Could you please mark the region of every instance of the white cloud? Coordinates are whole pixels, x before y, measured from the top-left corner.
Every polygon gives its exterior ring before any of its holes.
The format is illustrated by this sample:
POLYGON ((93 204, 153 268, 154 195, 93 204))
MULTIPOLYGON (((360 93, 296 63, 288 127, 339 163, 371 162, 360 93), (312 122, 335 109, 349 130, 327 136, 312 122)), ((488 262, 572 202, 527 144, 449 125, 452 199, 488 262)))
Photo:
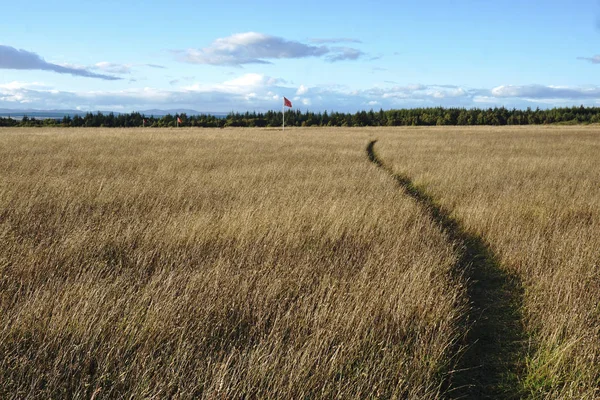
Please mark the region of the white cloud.
POLYGON ((374 97, 377 100, 387 100, 399 102, 403 102, 412 100, 427 101, 431 102, 435 105, 446 104, 450 101, 459 101, 461 106, 464 101, 470 101, 478 91, 451 85, 436 85, 411 84, 403 86, 397 85, 382 88, 380 87, 370 89, 366 91, 370 97, 374 97))
POLYGON ((365 55, 365 53, 357 49, 348 47, 331 47, 332 52, 326 58, 331 62, 346 60, 356 60, 365 55))
POLYGON ((282 96, 293 100, 295 107, 307 107, 314 111, 332 110, 353 112, 357 110, 374 107, 388 109, 420 106, 425 107, 445 106, 450 107, 499 106, 523 108, 529 106, 550 107, 556 105, 596 105, 600 98, 600 87, 564 87, 535 85, 523 86, 498 86, 492 89, 473 89, 451 85, 427 85, 421 84, 399 85, 389 85, 358 90, 353 88, 336 85, 313 85, 308 91, 305 85, 295 87, 278 78, 256 73, 247 73, 219 83, 196 82, 185 87, 166 90, 149 87, 130 88, 117 91, 62 91, 41 82, 9 82, 0 84, 0 108, 72 109, 80 106, 84 110, 121 110, 126 111, 159 108, 165 109, 184 108, 215 112, 240 111, 262 111, 280 109, 282 96))
POLYGON ((0 84, 0 90, 4 89, 7 90, 11 90, 32 89, 48 89, 51 87, 43 83, 35 82, 26 82, 15 81, 7 83, 0 84))
POLYGON ((120 64, 108 62, 100 62, 95 64, 92 68, 95 69, 100 70, 104 72, 116 74, 127 74, 131 73, 132 64, 120 64))
POLYGON ((592 57, 577 57, 578 60, 582 60, 587 61, 593 64, 600 64, 600 55, 595 55, 592 57))
POLYGON ((94 65, 87 68, 95 70, 100 70, 107 73, 116 74, 130 74, 133 70, 134 67, 147 67, 157 69, 166 69, 166 67, 160 65, 154 64, 133 64, 135 63, 122 64, 110 62, 99 62, 94 65))
POLYGON ((600 98, 600 87, 595 86, 585 87, 552 86, 536 85, 526 85, 522 86, 502 85, 492 89, 491 94, 497 98, 523 98, 540 100, 545 99, 562 99, 569 100, 592 99, 600 98))
POLYGON ((73 67, 49 63, 37 54, 32 52, 4 45, 0 45, 0 69, 33 70, 37 70, 52 71, 58 73, 84 77, 95 78, 106 80, 119 80, 121 78, 92 72, 84 68, 73 67))
POLYGON ((270 81, 270 77, 265 77, 264 75, 255 73, 251 73, 240 76, 241 77, 230 80, 223 83, 223 85, 235 87, 253 87, 261 85, 266 85, 270 81))
POLYGON ((297 95, 303 95, 307 93, 308 93, 308 88, 306 86, 302 85, 300 85, 300 86, 296 92, 297 95))
POLYGON ((473 97, 473 101, 474 103, 491 104, 497 104, 499 99, 491 96, 475 96, 473 97))
POLYGON ((329 47, 322 45, 317 46, 266 34, 255 32, 237 33, 224 38, 218 38, 208 46, 200 49, 191 49, 174 51, 182 61, 197 64, 240 66, 246 64, 270 64, 273 59, 290 59, 327 56, 328 60, 332 62, 344 60, 356 60, 364 54, 362 51, 348 47, 329 47))
POLYGON ((464 89, 460 88, 456 88, 458 89, 444 90, 436 90, 432 95, 436 98, 443 98, 462 97, 468 94, 467 93, 464 89))
MULTIPOLYGON (((248 73, 233 79, 216 84, 196 83, 182 88, 183 90, 193 92, 217 92, 233 94, 245 94, 253 91, 262 90, 268 90, 268 88, 276 87, 282 80, 256 73, 248 73)), ((271 96, 271 93, 265 93, 265 95, 271 96)))

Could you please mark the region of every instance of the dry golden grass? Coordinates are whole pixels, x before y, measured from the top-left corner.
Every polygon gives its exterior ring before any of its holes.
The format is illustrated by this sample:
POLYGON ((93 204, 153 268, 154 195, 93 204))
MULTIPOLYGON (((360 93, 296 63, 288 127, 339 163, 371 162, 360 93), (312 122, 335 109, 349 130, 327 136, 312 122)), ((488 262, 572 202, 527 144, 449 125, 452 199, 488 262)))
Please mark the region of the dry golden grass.
POLYGON ((378 134, 377 151, 383 161, 396 171, 410 176, 415 184, 434 198, 468 229, 486 240, 498 256, 503 268, 521 278, 524 288, 523 303, 526 329, 532 339, 521 382, 528 395, 537 398, 600 398, 600 183, 600 129, 596 126, 584 127, 468 128, 439 128, 387 130, 378 134))
MULTIPOLYGON (((453 247, 421 207, 396 188, 388 174, 366 160, 364 148, 375 130, 286 130, 285 134, 266 130, 203 130, 3 129, 0 136, 0 398, 242 398, 359 398, 376 397, 435 398, 443 395, 448 375, 456 362, 457 344, 465 331, 460 322, 468 310, 465 287, 453 272, 458 256, 453 247)), ((564 355, 590 368, 564 370, 591 371, 591 360, 581 358, 580 348, 596 349, 590 326, 565 325, 566 312, 586 312, 592 324, 598 317, 587 306, 597 294, 588 292, 597 279, 587 257, 595 237, 581 237, 598 224, 595 216, 583 213, 577 202, 575 208, 559 223, 581 234, 577 240, 551 249, 559 240, 543 231, 534 250, 550 249, 532 256, 546 267, 528 266, 511 247, 502 254, 508 264, 530 275, 529 314, 543 341, 553 330, 543 324, 548 320, 577 330, 574 335, 567 329, 556 341, 564 355), (541 309, 552 306, 552 315, 542 315, 541 309), (582 306, 574 308, 575 296, 581 296, 582 306)), ((401 156, 397 161, 417 172, 426 168, 413 158, 405 165, 407 144, 417 133, 390 144, 389 152, 401 156)), ((500 222, 509 228, 514 247, 519 216, 508 213, 500 222)), ((547 204, 541 204, 522 229, 543 222, 547 204)), ((597 191, 580 189, 576 196, 588 195, 589 212, 597 210, 597 191)), ((481 232, 496 234, 493 217, 481 232)), ((579 180, 591 179, 586 169, 580 168, 579 180)), ((450 188, 440 185, 440 195, 450 188)))

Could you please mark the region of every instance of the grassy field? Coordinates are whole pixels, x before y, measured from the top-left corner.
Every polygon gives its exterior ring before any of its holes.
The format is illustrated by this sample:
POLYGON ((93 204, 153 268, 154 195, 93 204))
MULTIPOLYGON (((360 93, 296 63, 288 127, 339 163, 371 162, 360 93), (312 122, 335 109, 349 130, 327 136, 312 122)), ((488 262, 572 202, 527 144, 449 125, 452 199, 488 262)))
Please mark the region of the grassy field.
POLYGON ((500 267, 521 281, 523 288, 522 305, 523 323, 529 339, 525 351, 521 380, 525 393, 535 398, 600 398, 600 130, 596 127, 575 127, 414 129, 380 136, 376 149, 383 160, 397 173, 410 177, 414 185, 430 195, 468 230, 484 238, 498 258, 500 267))
POLYGON ((551 398, 600 398, 600 160, 600 134, 595 127, 528 128, 524 129, 399 128, 258 130, 145 129, 0 129, 0 398, 367 398, 514 397, 551 398))
POLYGON ((122 397, 290 398, 439 397, 446 388, 463 331, 459 324, 467 303, 464 287, 451 273, 457 257, 451 245, 423 211, 394 187, 385 173, 368 162, 363 151, 370 133, 356 132, 225 130, 66 130, 16 130, 1 132, 0 252, 0 397, 122 397))

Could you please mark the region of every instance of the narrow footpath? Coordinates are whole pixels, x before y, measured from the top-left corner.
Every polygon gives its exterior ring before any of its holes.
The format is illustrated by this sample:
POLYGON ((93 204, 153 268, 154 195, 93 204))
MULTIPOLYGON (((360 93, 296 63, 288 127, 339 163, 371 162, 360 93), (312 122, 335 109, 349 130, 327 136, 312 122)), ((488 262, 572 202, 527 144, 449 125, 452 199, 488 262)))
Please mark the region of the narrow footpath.
POLYGON ((523 290, 519 277, 507 274, 501 267, 497 257, 483 238, 467 231, 458 220, 451 216, 450 211, 437 204, 433 197, 414 184, 408 176, 396 173, 377 156, 374 149, 376 140, 369 142, 366 150, 369 160, 390 174, 400 187, 424 209, 453 243, 461 255, 453 271, 456 277, 461 277, 467 281, 467 292, 470 304, 470 311, 464 322, 466 334, 460 347, 465 349, 447 383, 447 392, 450 398, 471 399, 491 398, 496 399, 514 399, 523 397, 519 378, 523 374, 527 337, 524 331, 521 314, 523 290))

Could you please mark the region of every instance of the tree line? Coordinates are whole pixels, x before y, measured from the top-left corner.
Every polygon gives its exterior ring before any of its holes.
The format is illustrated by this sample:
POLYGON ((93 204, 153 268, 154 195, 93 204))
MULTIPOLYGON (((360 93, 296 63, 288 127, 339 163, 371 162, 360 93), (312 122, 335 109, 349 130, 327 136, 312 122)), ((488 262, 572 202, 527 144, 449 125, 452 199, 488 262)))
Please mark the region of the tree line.
MULTIPOLYGON (((587 107, 581 106, 546 109, 509 109, 502 107, 484 109, 446 108, 441 107, 370 111, 362 111, 354 113, 328 112, 316 112, 293 110, 286 112, 285 117, 286 126, 304 127, 309 126, 329 126, 352 127, 377 126, 419 126, 452 125, 519 125, 600 123, 600 107, 587 107)), ((101 113, 88 113, 84 115, 66 116, 59 118, 38 119, 25 116, 20 120, 9 118, 0 118, 0 126, 26 126, 91 127, 174 127, 178 125, 182 127, 278 127, 282 125, 282 111, 268 111, 264 113, 251 112, 241 113, 232 112, 222 117, 208 114, 192 115, 180 114, 160 116, 146 116, 137 112, 127 114, 101 113)))

